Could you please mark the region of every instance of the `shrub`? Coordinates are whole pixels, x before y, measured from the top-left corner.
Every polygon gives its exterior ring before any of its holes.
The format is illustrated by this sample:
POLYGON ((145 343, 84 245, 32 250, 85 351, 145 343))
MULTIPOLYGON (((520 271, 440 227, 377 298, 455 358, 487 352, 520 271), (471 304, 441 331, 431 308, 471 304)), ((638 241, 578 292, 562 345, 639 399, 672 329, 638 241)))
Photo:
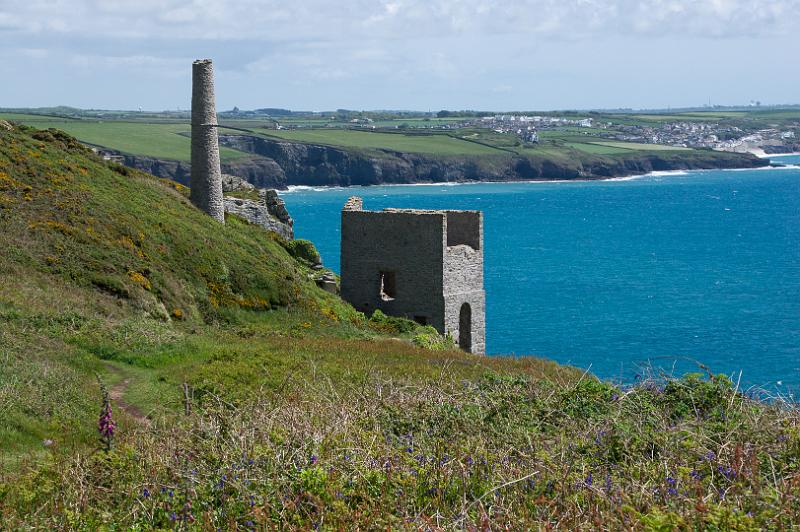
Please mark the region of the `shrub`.
POLYGON ((287 241, 284 245, 285 249, 296 259, 300 260, 312 265, 321 264, 321 256, 311 241, 303 239, 297 239, 295 240, 287 241))
POLYGON ((449 334, 445 335, 440 335, 436 329, 430 326, 419 327, 419 332, 413 336, 412 341, 415 345, 426 349, 438 351, 453 349, 456 347, 454 340, 449 334))
POLYGON ((733 393, 733 389, 731 381, 723 375, 717 376, 712 376, 708 379, 704 379, 702 374, 687 374, 683 379, 669 381, 664 388, 664 403, 672 419, 682 419, 693 415, 698 418, 704 419, 715 414, 724 416, 724 411, 730 400, 733 393))
POLYGON ((379 310, 375 310, 370 318, 369 323, 373 328, 381 332, 393 334, 405 334, 413 332, 422 327, 414 321, 399 317, 392 316, 388 316, 379 310))

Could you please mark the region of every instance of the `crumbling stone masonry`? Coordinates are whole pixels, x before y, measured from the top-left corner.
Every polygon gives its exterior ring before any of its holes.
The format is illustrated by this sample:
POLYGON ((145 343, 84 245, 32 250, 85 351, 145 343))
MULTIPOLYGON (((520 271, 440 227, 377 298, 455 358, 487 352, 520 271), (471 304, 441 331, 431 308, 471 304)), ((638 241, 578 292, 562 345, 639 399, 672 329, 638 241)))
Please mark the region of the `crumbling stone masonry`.
POLYGON ((220 222, 224 224, 224 208, 218 137, 218 126, 215 105, 213 65, 210 59, 193 61, 192 75, 191 146, 191 157, 190 198, 193 204, 220 222))
POLYGON ((351 197, 341 212, 341 296, 357 309, 368 314, 378 309, 387 314, 404 317, 432 326, 442 333, 450 333, 462 349, 474 353, 485 353, 485 297, 483 275, 483 220, 481 211, 459 211, 392 209, 364 212, 362 198, 351 197))

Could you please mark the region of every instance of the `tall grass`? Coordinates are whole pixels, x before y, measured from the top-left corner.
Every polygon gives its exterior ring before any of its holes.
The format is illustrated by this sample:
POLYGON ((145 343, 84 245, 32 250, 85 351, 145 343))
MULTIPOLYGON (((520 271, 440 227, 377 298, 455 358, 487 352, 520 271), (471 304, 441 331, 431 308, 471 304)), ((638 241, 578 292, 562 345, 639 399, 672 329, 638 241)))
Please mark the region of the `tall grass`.
POLYGON ((361 381, 335 382, 321 370, 292 375, 277 389, 255 390, 235 406, 223 396, 205 392, 189 416, 164 416, 122 434, 114 451, 75 455, 63 461, 44 461, 29 473, 0 485, 0 509, 8 526, 96 529, 103 526, 143 529, 170 527, 209 529, 313 529, 532 529, 788 529, 800 520, 800 441, 798 412, 787 405, 758 403, 737 393, 726 379, 694 377, 619 389, 586 377, 570 385, 488 372, 475 379, 458 379, 446 368, 429 380, 389 378, 377 370, 361 381))

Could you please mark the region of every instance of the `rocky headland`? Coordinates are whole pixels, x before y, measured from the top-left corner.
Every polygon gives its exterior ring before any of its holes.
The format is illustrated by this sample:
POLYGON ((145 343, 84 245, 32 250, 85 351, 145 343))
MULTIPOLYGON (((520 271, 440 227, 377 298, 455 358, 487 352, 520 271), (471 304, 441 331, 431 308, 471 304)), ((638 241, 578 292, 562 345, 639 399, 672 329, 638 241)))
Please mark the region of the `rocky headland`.
MULTIPOLYGON (((356 150, 317 144, 300 143, 247 135, 220 135, 220 144, 248 153, 249 157, 223 162, 222 172, 238 176, 259 188, 285 189, 289 186, 340 186, 448 182, 601 179, 639 175, 657 171, 739 168, 754 168, 767 166, 769 162, 753 155, 709 150, 649 152, 633 152, 623 157, 586 156, 554 158, 536 155, 523 156, 503 153, 496 156, 449 156, 381 150, 356 150)), ((188 185, 190 165, 185 162, 123 154, 124 164, 158 176, 172 179, 188 185)))

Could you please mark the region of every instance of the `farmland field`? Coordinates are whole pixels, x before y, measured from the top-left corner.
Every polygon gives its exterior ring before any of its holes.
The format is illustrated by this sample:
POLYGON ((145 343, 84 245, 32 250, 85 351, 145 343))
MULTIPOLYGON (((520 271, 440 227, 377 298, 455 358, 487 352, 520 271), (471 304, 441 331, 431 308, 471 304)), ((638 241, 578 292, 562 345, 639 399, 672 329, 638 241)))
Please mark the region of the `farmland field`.
MULTIPOLYGON (((14 121, 42 129, 55 128, 62 130, 86 143, 104 147, 125 153, 163 159, 190 161, 190 140, 188 135, 191 126, 187 123, 155 124, 142 121, 111 121, 81 120, 29 115, 1 114, 0 118, 14 121)), ((219 150, 223 160, 229 160, 248 156, 244 153, 224 147, 219 150)), ((227 132, 222 127, 219 132, 227 132)))
POLYGON ((670 115, 666 114, 650 114, 632 115, 632 117, 648 121, 717 121, 721 119, 727 119, 740 117, 745 115, 745 113, 729 112, 731 113, 701 113, 674 114, 670 115))
POLYGON ((487 146, 455 138, 441 134, 422 135, 418 134, 410 135, 399 133, 386 133, 357 131, 341 129, 315 129, 311 130, 283 130, 271 131, 266 135, 293 141, 323 144, 350 148, 396 150, 404 152, 443 155, 503 155, 503 151, 487 146))
POLYGON ((627 150, 659 151, 693 151, 689 148, 668 146, 667 145, 649 144, 625 142, 613 141, 600 141, 591 143, 596 145, 627 150))
POLYGON ((572 148, 588 153, 598 155, 609 155, 626 154, 631 152, 631 149, 621 147, 617 147, 596 143, 566 142, 565 145, 572 148))

